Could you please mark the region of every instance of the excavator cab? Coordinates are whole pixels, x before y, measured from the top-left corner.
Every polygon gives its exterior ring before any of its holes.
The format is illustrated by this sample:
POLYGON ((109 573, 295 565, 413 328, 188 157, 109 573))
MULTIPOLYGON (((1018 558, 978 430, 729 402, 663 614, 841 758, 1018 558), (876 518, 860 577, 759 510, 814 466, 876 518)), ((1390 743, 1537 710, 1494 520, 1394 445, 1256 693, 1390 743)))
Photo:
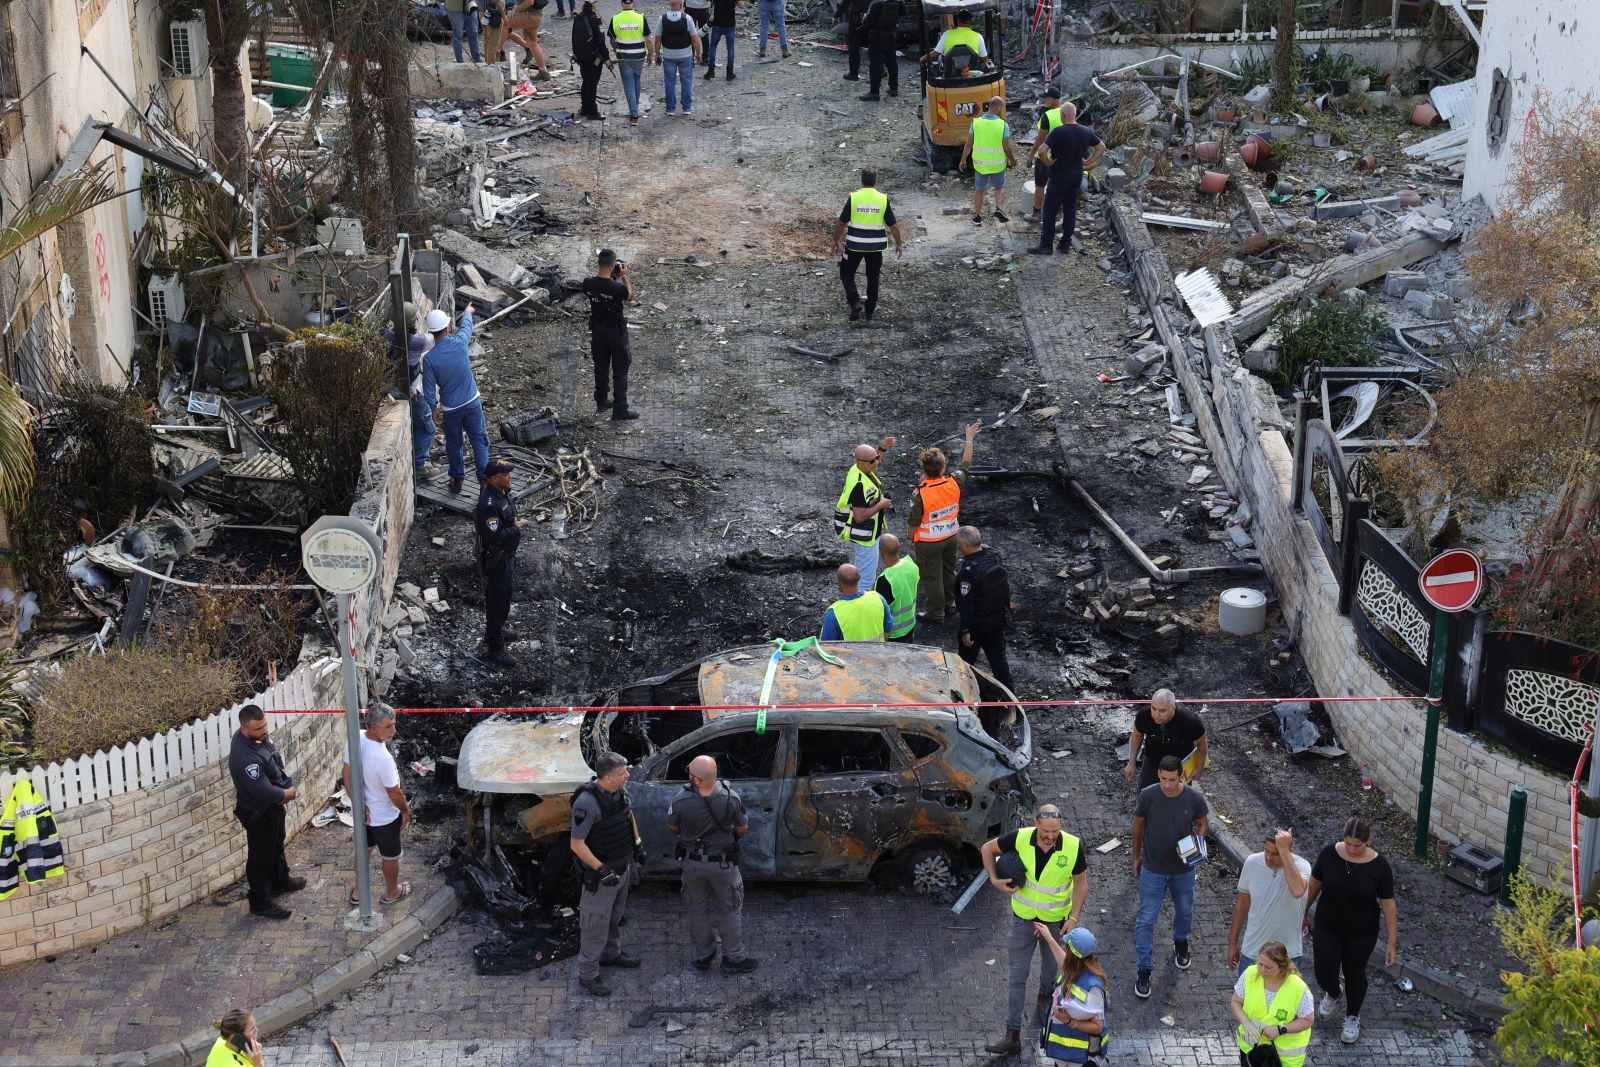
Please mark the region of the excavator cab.
POLYGON ((919 53, 926 60, 920 64, 922 99, 919 108, 923 160, 935 171, 954 170, 973 120, 983 113, 984 104, 993 96, 1005 97, 999 0, 922 0, 917 9, 919 53), (947 31, 958 26, 957 15, 970 16, 967 26, 981 39, 986 56, 969 43, 955 43, 938 56, 931 55, 947 31))

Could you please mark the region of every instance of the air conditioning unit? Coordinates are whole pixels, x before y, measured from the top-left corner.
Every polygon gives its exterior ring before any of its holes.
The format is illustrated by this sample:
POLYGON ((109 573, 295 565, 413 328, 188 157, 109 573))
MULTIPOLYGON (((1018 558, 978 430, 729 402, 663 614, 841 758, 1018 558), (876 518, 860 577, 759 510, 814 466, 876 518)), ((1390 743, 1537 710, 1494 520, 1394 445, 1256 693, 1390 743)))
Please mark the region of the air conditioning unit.
POLYGON ((205 73, 208 58, 204 23, 199 21, 174 21, 170 26, 170 59, 167 63, 170 77, 182 79, 199 79, 205 73))
POLYGON ((186 312, 185 295, 179 276, 174 274, 151 277, 148 286, 147 293, 151 319, 160 330, 165 332, 169 321, 182 323, 186 312))

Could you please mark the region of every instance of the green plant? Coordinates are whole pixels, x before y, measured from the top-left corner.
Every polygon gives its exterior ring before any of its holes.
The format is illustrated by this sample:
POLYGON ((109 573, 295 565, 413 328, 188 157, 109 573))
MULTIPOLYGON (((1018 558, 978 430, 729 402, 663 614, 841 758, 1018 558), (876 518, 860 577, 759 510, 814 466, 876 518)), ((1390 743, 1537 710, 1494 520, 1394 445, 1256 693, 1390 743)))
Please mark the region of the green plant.
POLYGON ((1498 909, 1492 921, 1506 951, 1525 969, 1521 972, 1501 972, 1508 991, 1505 1000, 1508 1011, 1495 1037, 1505 1063, 1518 1064, 1557 1063, 1573 1067, 1600 1067, 1600 1043, 1590 1029, 1600 1016, 1600 948, 1590 946, 1579 950, 1571 945, 1572 902, 1568 895, 1517 875, 1511 882, 1512 909, 1498 909))
POLYGON ((361 471, 361 459, 373 426, 387 368, 387 345, 378 335, 363 325, 338 324, 299 331, 292 341, 274 350, 268 392, 278 408, 279 424, 274 433, 275 443, 289 460, 310 516, 345 513, 354 498, 361 471))
POLYGON ((125 744, 215 713, 246 694, 248 687, 236 665, 224 659, 199 659, 175 650, 138 646, 116 650, 104 656, 89 654, 67 661, 60 675, 45 682, 33 715, 33 735, 40 760, 59 761, 125 744))
POLYGON ((1371 366, 1377 362, 1379 341, 1385 328, 1384 318, 1372 309, 1364 298, 1351 307, 1337 300, 1320 300, 1302 308, 1287 303, 1280 311, 1278 325, 1281 356, 1277 374, 1282 381, 1294 383, 1300 380, 1305 370, 1314 365, 1331 366, 1371 366))

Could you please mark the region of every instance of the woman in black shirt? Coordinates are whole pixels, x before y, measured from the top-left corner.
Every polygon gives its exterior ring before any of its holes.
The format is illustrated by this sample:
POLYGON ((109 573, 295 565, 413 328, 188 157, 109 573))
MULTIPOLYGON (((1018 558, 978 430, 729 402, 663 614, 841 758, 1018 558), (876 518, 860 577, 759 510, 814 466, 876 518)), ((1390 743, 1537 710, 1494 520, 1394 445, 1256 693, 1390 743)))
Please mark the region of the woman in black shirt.
POLYGON ((1315 861, 1306 898, 1304 925, 1312 931, 1315 978, 1323 993, 1317 1013, 1325 1017, 1334 1012, 1342 993, 1346 996, 1345 1019, 1340 1041, 1352 1045, 1360 1036, 1360 1010, 1367 991, 1366 965, 1376 944, 1380 912, 1388 932, 1384 966, 1393 966, 1397 959, 1398 937, 1393 873, 1386 859, 1370 846, 1371 824, 1360 817, 1351 817, 1344 826, 1341 841, 1325 847, 1315 861), (1310 919, 1313 905, 1316 909, 1315 920, 1310 919))
POLYGON ((575 16, 572 33, 572 50, 581 75, 580 98, 580 116, 592 120, 603 120, 604 116, 599 112, 596 97, 598 82, 602 71, 610 62, 600 20, 593 0, 586 0, 575 16))

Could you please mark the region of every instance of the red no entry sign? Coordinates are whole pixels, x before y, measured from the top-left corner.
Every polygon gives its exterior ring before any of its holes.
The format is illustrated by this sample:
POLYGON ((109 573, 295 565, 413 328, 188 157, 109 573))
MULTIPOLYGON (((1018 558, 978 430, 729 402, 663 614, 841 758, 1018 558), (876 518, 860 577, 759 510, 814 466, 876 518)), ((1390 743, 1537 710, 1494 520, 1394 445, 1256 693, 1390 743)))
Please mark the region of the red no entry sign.
POLYGON ((1458 549, 1444 552, 1429 562, 1420 572, 1419 583, 1422 596, 1435 607, 1446 612, 1459 612, 1471 606, 1483 592, 1484 577, 1481 561, 1473 552, 1458 549))

